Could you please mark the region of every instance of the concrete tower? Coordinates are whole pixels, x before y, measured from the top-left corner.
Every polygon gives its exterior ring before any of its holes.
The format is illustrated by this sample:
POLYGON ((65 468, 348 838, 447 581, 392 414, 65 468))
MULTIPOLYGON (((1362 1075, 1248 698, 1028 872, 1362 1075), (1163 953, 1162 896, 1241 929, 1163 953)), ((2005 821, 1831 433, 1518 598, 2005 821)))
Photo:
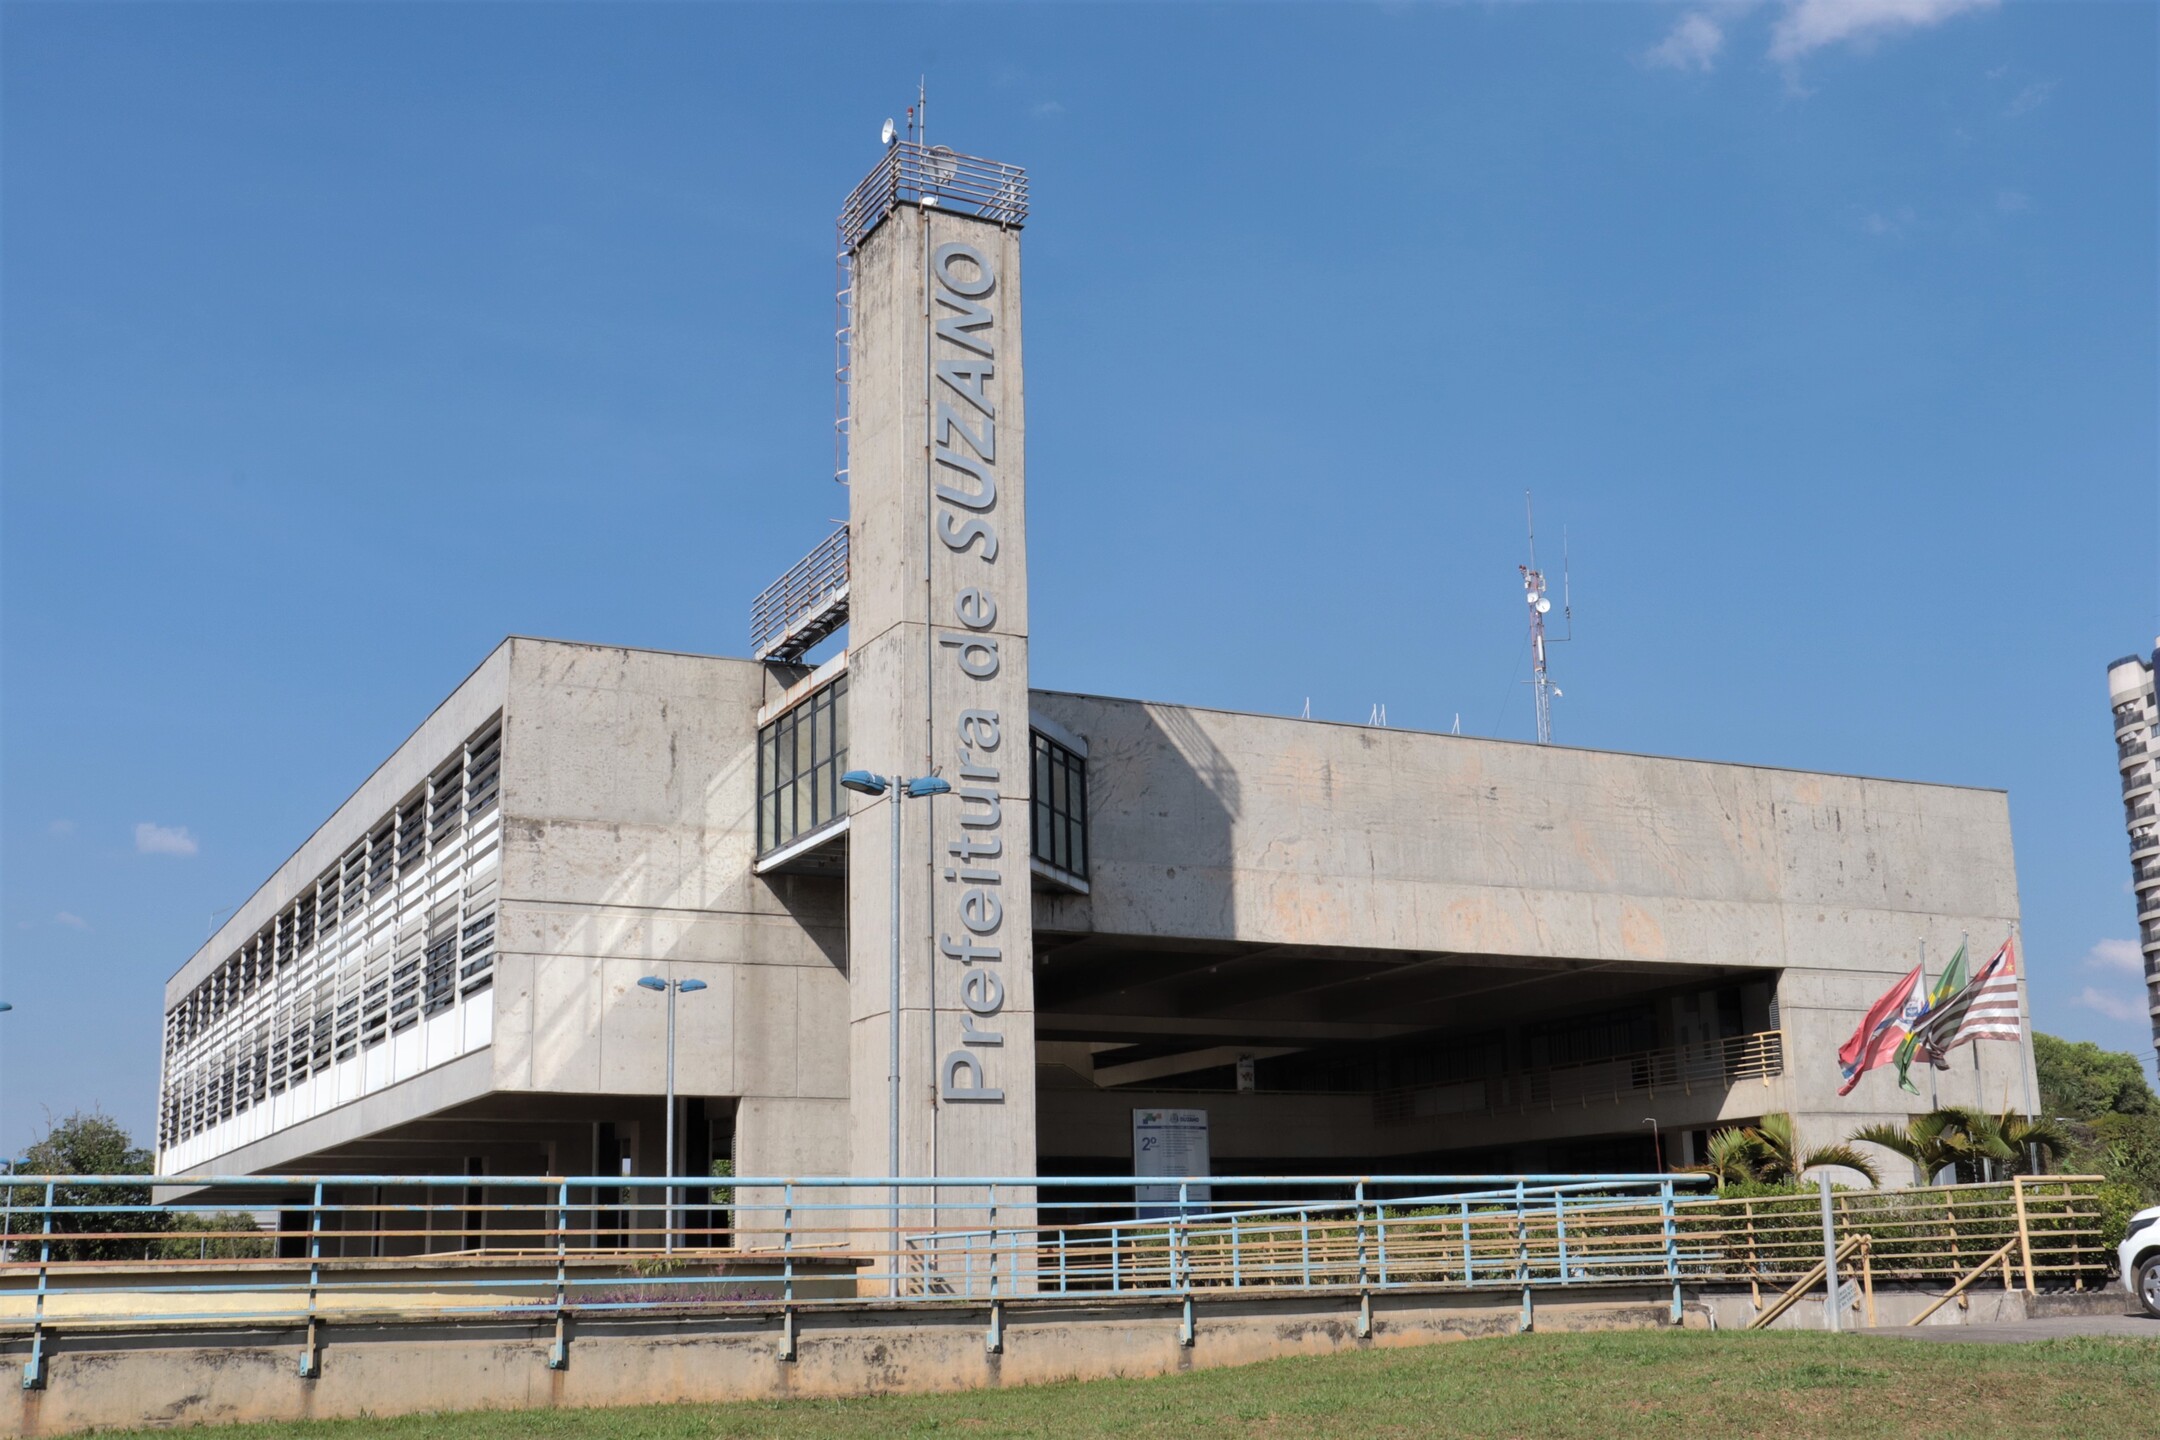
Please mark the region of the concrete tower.
POLYGON ((2160 694, 2156 694, 2155 675, 2160 669, 2160 642, 2149 660, 2133 655, 2111 662, 2108 675, 2139 929, 2155 1045, 2160 1048, 2160 813, 2156 813, 2155 767, 2160 765, 2160 694))
POLYGON ((1036 1151, 1032 912, 1030 899, 1028 607, 1020 241, 1026 178, 1017 169, 900 141, 847 203, 840 236, 853 261, 849 418, 851 764, 900 778, 939 775, 954 788, 939 798, 853 795, 849 838, 850 1168, 857 1175, 888 1174, 890 975, 889 811, 901 804, 899 1174, 1020 1175, 1034 1172, 1036 1151))

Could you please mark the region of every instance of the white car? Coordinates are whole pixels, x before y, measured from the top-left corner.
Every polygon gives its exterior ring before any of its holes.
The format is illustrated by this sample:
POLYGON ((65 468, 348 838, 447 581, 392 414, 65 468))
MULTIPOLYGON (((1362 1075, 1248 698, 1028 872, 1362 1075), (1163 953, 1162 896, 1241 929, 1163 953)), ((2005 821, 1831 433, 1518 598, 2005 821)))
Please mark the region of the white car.
POLYGON ((2125 1286, 2140 1302, 2148 1314, 2160 1319, 2160 1206, 2141 1210, 2131 1218, 2126 1235, 2118 1250, 2119 1269, 2125 1286))

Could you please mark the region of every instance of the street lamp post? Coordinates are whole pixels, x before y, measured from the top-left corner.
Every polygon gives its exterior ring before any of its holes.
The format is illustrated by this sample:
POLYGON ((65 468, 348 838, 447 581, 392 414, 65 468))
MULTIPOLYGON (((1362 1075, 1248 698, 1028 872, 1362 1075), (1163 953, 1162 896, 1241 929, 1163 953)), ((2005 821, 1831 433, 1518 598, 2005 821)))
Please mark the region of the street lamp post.
MULTIPOLYGON (((897 1181, 900 1169, 901 1026, 900 932, 901 880, 901 798, 926 798, 950 792, 950 783, 934 775, 899 781, 891 800, 889 868, 889 990, 888 1019, 889 1059, 888 1176, 897 1181)), ((873 797, 883 795, 897 784, 893 779, 864 770, 850 770, 840 778, 842 787, 873 797)), ((901 1267, 899 1248, 899 1195, 897 1183, 891 1186, 892 1238, 891 1282, 897 1294, 901 1267)))
POLYGON ((1664 1167, 1662 1153, 1661 1132, 1658 1120, 1654 1117, 1647 1117, 1641 1123, 1650 1125, 1653 1130, 1653 1141, 1657 1167, 1662 1174, 1664 1167))
POLYGON ((664 1250, 670 1252, 675 1248, 673 1223, 675 1210, 677 1158, 675 1138, 676 1108, 675 1066, 676 1038, 675 1006, 677 993, 691 993, 708 988, 705 981, 692 978, 671 982, 648 975, 637 982, 640 987, 667 993, 665 1159, 664 1174, 668 1181, 664 1194, 664 1250))

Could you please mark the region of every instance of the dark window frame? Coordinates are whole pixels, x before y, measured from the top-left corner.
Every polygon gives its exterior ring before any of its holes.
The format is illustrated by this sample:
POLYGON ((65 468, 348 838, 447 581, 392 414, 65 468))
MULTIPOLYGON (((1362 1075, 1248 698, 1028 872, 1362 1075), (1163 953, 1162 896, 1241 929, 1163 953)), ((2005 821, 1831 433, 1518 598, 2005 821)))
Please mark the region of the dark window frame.
POLYGON ((1030 798, 1031 854, 1052 870, 1084 880, 1089 879, 1090 847, 1087 800, 1087 763, 1085 755, 1037 730, 1031 730, 1031 793, 1030 798))
POLYGON ((838 780, 847 768, 849 732, 848 678, 844 673, 759 729, 757 740, 756 854, 762 858, 827 825, 848 812, 838 780))

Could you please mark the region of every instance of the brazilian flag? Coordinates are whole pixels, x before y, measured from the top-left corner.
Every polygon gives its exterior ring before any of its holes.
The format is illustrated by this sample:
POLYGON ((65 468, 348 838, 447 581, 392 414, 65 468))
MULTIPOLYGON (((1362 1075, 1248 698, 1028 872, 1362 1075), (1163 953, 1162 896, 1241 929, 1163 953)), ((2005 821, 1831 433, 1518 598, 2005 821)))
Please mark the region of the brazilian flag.
MULTIPOLYGON (((1962 940, 1950 963, 1931 989, 1925 1009, 1914 1020, 1905 1038, 1899 1045, 1894 1055, 1900 1087, 1909 1093, 1918 1094, 1917 1086, 1910 1079, 1908 1070, 1920 1047, 1921 1020, 1936 1010, 1967 984, 1967 950, 1962 940)), ((1928 1058, 1940 1065, 1939 1058, 1931 1053, 1928 1058)))

